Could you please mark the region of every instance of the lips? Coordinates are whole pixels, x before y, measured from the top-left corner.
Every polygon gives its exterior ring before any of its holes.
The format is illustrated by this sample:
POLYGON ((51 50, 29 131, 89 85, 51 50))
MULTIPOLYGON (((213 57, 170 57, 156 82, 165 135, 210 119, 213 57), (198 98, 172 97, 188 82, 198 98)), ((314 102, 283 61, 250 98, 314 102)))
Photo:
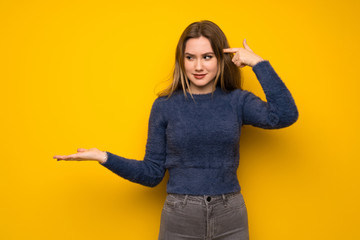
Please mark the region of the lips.
POLYGON ((193 74, 196 79, 201 79, 205 77, 207 75, 205 74, 193 74))

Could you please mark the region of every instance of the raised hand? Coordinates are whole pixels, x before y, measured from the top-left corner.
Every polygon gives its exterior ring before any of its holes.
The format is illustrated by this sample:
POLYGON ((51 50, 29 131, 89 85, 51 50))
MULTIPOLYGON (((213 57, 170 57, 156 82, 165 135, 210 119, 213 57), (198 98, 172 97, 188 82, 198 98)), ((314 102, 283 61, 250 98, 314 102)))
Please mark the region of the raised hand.
POLYGON ((244 39, 243 44, 244 48, 231 48, 223 49, 223 52, 226 53, 235 53, 234 57, 232 59, 233 63, 237 66, 241 68, 245 66, 249 66, 253 67, 255 65, 259 62, 265 60, 253 52, 247 44, 246 41, 246 39, 244 39))
POLYGON ((104 163, 107 159, 107 153, 100 150, 96 148, 86 149, 82 148, 78 148, 77 151, 77 153, 68 155, 57 155, 53 156, 54 159, 61 160, 80 161, 88 160, 91 161, 97 161, 101 163, 104 163))

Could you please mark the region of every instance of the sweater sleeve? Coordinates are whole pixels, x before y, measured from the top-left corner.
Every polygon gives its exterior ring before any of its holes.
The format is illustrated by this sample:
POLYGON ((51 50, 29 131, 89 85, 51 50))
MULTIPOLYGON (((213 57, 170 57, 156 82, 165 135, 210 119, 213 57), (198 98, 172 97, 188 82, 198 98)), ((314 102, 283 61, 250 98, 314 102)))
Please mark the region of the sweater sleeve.
POLYGON ((163 178, 165 173, 165 167, 164 167, 166 155, 166 124, 161 107, 161 102, 158 97, 153 103, 149 119, 148 131, 148 135, 145 155, 143 160, 137 160, 129 159, 107 152, 108 158, 105 163, 101 164, 116 174, 126 179, 146 186, 153 187, 159 184, 163 178))
POLYGON ((267 102, 262 101, 261 99, 250 92, 246 91, 243 99, 242 112, 242 116, 243 124, 247 124, 266 129, 275 129, 287 127, 297 121, 298 117, 298 111, 293 98, 290 92, 274 70, 268 61, 262 61, 253 66, 253 70, 257 77, 266 95, 267 102))

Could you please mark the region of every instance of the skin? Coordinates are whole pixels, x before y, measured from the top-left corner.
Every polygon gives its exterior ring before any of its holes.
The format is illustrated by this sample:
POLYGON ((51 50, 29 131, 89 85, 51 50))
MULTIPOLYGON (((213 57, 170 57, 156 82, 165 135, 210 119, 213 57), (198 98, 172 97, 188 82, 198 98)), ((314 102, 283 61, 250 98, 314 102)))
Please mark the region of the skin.
POLYGON ((184 62, 185 72, 189 80, 190 89, 193 94, 202 94, 211 93, 212 89, 212 83, 216 76, 217 70, 217 59, 214 53, 209 40, 203 36, 199 38, 192 38, 187 41, 185 49, 185 57, 184 62), (200 79, 196 78, 199 75, 203 75, 204 77, 200 79))
MULTIPOLYGON (((216 75, 217 69, 216 65, 217 61, 210 44, 209 40, 203 37, 193 39, 189 39, 186 45, 185 52, 185 57, 184 61, 186 74, 190 81, 190 87, 193 94, 202 94, 211 93, 211 83, 213 82, 216 75), (194 74, 207 74, 204 78, 199 80, 194 77, 194 74), (213 57, 208 57, 211 55, 211 51, 213 57)), ((252 67, 263 60, 262 58, 253 52, 247 44, 244 38, 243 44, 244 48, 228 48, 223 50, 224 53, 234 53, 234 56, 231 61, 237 66, 241 68, 247 66, 252 67)), ((76 153, 68 155, 56 155, 52 157, 57 160, 78 161, 97 161, 100 163, 105 163, 108 155, 103 151, 96 148, 84 149, 86 148, 78 148, 76 153)))
POLYGON ((223 50, 224 53, 233 53, 235 54, 232 60, 235 65, 241 68, 247 66, 253 67, 254 66, 261 61, 265 61, 261 57, 254 53, 247 44, 246 39, 244 39, 243 44, 244 48, 228 48, 223 50))

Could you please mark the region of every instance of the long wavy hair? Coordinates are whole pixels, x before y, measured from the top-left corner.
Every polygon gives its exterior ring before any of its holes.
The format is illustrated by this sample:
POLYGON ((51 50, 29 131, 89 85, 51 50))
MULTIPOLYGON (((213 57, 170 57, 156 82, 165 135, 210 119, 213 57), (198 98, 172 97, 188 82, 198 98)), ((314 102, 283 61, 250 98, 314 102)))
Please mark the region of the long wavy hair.
POLYGON ((218 69, 212 89, 212 93, 218 85, 222 90, 226 92, 241 88, 240 70, 232 61, 233 53, 223 53, 223 48, 229 48, 229 45, 225 35, 221 29, 214 23, 205 19, 204 21, 195 22, 191 24, 185 29, 180 38, 176 48, 176 52, 175 65, 171 84, 164 90, 158 93, 158 96, 168 96, 168 99, 176 90, 182 89, 185 96, 187 98, 186 91, 187 89, 192 97, 192 94, 189 85, 189 81, 185 73, 184 60, 184 54, 187 40, 191 38, 199 38, 202 36, 207 38, 210 42, 213 51, 217 59, 217 69, 218 69))

